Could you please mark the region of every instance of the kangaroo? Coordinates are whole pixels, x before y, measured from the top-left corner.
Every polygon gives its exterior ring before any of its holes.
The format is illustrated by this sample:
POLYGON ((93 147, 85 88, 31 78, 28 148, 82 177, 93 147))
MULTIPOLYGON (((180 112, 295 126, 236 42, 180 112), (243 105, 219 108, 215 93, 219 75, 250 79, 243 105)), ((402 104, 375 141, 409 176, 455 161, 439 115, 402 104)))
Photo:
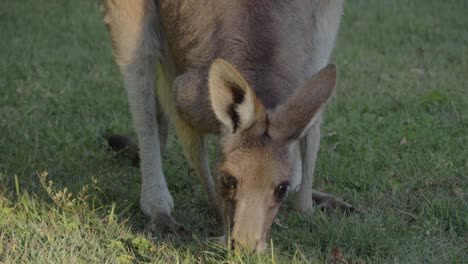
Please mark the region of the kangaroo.
POLYGON ((266 237, 281 204, 289 191, 297 192, 295 206, 298 211, 305 212, 313 209, 313 201, 335 204, 339 207, 351 208, 348 204, 330 195, 312 191, 313 176, 320 139, 320 123, 323 110, 335 91, 337 75, 336 68, 333 64, 327 66, 334 44, 342 12, 343 0, 198 0, 102 0, 101 9, 111 37, 114 57, 123 75, 133 122, 137 137, 142 178, 140 202, 142 211, 151 218, 151 226, 165 232, 176 232, 181 227, 171 216, 174 205, 162 168, 161 156, 167 137, 168 118, 172 122, 187 159, 202 182, 209 200, 220 215, 225 229, 224 241, 233 247, 260 252, 266 248, 266 237), (218 134, 221 160, 215 178, 211 174, 205 144, 206 134, 218 134))

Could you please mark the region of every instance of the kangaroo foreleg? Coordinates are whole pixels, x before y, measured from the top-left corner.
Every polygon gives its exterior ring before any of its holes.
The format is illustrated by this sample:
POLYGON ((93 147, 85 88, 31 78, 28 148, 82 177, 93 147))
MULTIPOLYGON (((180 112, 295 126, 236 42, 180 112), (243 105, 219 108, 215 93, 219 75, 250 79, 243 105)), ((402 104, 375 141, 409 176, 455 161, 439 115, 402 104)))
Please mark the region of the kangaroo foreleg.
POLYGON ((123 75, 133 122, 138 138, 138 145, 142 177, 140 203, 142 211, 151 218, 151 223, 163 231, 171 231, 177 229, 177 225, 171 216, 173 201, 168 189, 162 168, 159 133, 158 128, 156 102, 154 85, 155 75, 155 63, 161 52, 156 5, 154 1, 148 0, 130 0, 108 1, 104 0, 101 5, 105 21, 109 30, 113 46, 113 53, 123 75))

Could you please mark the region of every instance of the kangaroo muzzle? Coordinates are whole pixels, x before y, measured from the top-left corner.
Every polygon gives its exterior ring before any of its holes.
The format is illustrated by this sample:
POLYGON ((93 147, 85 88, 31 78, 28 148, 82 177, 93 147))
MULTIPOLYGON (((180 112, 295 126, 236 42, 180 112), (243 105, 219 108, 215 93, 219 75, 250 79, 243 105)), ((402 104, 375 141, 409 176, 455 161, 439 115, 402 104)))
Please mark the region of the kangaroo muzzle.
POLYGON ((261 199, 261 197, 256 197, 237 202, 233 215, 232 220, 231 230, 228 230, 229 234, 226 238, 227 245, 236 250, 239 249, 257 253, 263 252, 267 246, 266 241, 267 235, 277 211, 278 206, 271 206, 267 203, 265 203, 265 199, 261 199))

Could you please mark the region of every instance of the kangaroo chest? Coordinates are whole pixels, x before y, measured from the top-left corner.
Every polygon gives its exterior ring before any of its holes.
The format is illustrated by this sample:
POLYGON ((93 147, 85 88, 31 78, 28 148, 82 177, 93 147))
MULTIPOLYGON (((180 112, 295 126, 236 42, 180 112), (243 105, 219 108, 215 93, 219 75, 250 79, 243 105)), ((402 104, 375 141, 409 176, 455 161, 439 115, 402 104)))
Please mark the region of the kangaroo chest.
POLYGON ((182 0, 176 1, 160 0, 160 21, 168 52, 171 58, 176 78, 172 86, 176 106, 183 119, 200 130, 213 133, 219 131, 219 125, 212 111, 208 98, 207 78, 209 67, 214 59, 222 58, 236 66, 254 90, 259 100, 268 108, 274 108, 291 95, 294 90, 312 75, 311 71, 317 72, 319 68, 311 70, 309 66, 311 57, 309 54, 312 49, 311 31, 314 13, 303 3, 311 1, 291 1, 287 3, 280 1, 244 1, 210 0, 192 1, 182 0))

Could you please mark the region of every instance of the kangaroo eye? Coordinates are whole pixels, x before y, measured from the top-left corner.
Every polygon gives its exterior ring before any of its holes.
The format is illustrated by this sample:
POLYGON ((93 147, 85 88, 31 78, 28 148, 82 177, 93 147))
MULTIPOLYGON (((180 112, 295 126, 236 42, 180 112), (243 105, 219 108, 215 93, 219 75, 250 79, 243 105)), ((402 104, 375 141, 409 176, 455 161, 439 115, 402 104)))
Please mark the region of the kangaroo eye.
POLYGON ((286 196, 288 188, 289 183, 280 183, 276 188, 274 194, 277 199, 282 199, 286 196))
POLYGON ((223 183, 226 188, 231 189, 235 189, 237 186, 237 179, 234 177, 230 175, 224 175, 223 178, 223 183))

